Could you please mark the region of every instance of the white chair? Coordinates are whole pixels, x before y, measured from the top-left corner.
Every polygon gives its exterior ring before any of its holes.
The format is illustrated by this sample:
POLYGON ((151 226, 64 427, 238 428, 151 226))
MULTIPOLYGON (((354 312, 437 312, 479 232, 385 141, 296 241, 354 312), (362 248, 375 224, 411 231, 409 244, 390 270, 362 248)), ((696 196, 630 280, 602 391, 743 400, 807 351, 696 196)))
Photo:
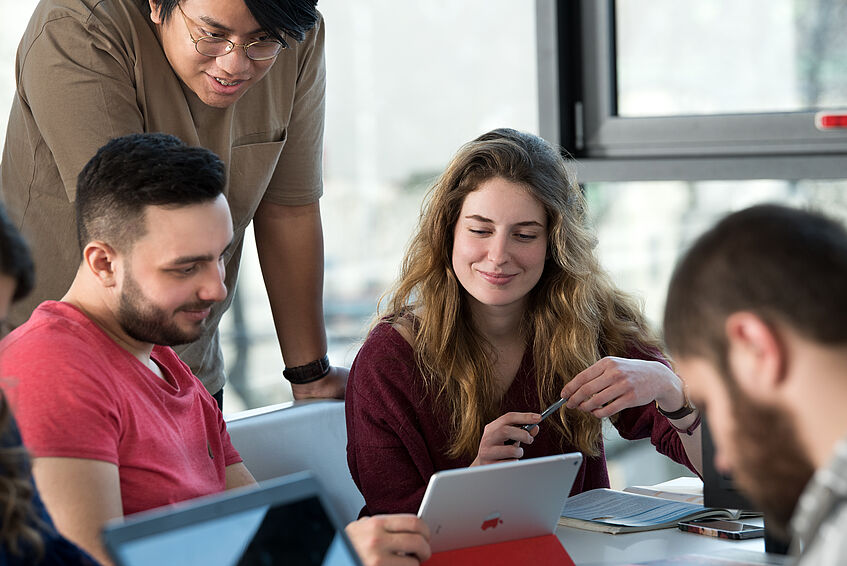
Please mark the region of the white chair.
POLYGON ((246 465, 258 482, 304 470, 312 471, 324 489, 339 518, 346 523, 355 519, 365 502, 352 479, 346 460, 346 421, 343 401, 321 400, 290 402, 233 414, 226 417, 227 427, 233 443, 246 465))

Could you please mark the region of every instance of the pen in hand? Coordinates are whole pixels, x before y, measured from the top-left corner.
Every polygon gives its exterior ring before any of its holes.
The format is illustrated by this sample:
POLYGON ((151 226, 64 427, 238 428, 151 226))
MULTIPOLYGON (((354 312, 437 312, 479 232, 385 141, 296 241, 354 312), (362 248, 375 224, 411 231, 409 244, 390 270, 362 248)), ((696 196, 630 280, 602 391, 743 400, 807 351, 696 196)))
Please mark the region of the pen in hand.
MULTIPOLYGON (((543 421, 548 417, 557 411, 563 404, 567 402, 568 398, 560 398, 543 411, 540 417, 539 423, 543 421)), ((534 427, 538 426, 538 423, 522 425, 519 427, 529 432, 534 427)), ((504 444, 508 445, 516 443, 511 439, 504 441, 504 444)))

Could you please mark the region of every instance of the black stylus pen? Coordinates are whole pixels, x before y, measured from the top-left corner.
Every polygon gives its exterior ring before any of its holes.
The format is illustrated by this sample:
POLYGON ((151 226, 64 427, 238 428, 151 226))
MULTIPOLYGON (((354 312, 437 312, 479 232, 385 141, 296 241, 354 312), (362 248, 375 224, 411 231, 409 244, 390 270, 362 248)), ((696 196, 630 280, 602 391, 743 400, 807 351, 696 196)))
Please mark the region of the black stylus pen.
MULTIPOLYGON (((541 417, 539 423, 543 421, 548 417, 557 411, 563 404, 567 402, 568 398, 561 398, 555 402, 542 412, 541 417)), ((528 424, 519 426, 528 432, 534 427, 538 426, 538 422, 533 424, 528 424)), ((511 439, 504 441, 504 444, 513 444, 515 441, 511 439)))

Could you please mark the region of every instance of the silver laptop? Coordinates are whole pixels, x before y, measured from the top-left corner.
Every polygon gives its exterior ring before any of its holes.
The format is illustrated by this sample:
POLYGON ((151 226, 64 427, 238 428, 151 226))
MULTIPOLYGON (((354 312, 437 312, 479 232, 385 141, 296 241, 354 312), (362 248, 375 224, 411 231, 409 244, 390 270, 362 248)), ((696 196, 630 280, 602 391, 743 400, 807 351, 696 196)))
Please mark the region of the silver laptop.
POLYGON ((430 480, 418 514, 428 525, 431 531, 431 544, 433 553, 466 547, 544 535, 553 533, 582 461, 582 454, 574 453, 438 472, 430 480))
POLYGON ((261 483, 256 487, 247 487, 189 501, 133 515, 125 519, 111 522, 104 528, 103 537, 107 549, 118 566, 141 566, 175 564, 183 566, 224 566, 266 564, 286 564, 328 566, 361 566, 360 561, 322 493, 318 483, 309 472, 301 472, 261 483))

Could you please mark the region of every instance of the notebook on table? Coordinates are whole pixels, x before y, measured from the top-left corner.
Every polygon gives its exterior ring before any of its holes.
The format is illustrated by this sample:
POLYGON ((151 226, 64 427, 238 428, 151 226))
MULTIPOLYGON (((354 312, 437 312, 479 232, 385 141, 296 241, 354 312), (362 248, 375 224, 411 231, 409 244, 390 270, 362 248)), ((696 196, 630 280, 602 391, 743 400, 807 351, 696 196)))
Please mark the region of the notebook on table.
POLYGON ((418 514, 429 526, 431 533, 430 543, 434 556, 428 564, 438 564, 450 552, 453 559, 460 556, 465 564, 473 563, 472 556, 479 553, 468 548, 485 549, 494 555, 479 561, 489 563, 492 558, 502 559, 520 540, 546 553, 544 563, 571 563, 554 534, 561 512, 582 462, 582 454, 575 453, 444 471, 434 474, 430 480, 418 514), (561 555, 550 560, 550 552, 561 555))
POLYGON ((301 472, 261 483, 256 487, 246 487, 133 515, 125 519, 111 522, 104 528, 103 539, 107 549, 118 566, 142 566, 172 564, 184 566, 227 566, 261 564, 287 564, 329 566, 361 566, 360 562, 341 525, 328 505, 318 483, 309 472, 301 472))
POLYGON ((636 493, 600 488, 581 493, 569 498, 563 510, 559 525, 614 534, 673 528, 681 521, 710 518, 732 520, 740 519, 742 512, 738 510, 707 508, 702 505, 636 493))

